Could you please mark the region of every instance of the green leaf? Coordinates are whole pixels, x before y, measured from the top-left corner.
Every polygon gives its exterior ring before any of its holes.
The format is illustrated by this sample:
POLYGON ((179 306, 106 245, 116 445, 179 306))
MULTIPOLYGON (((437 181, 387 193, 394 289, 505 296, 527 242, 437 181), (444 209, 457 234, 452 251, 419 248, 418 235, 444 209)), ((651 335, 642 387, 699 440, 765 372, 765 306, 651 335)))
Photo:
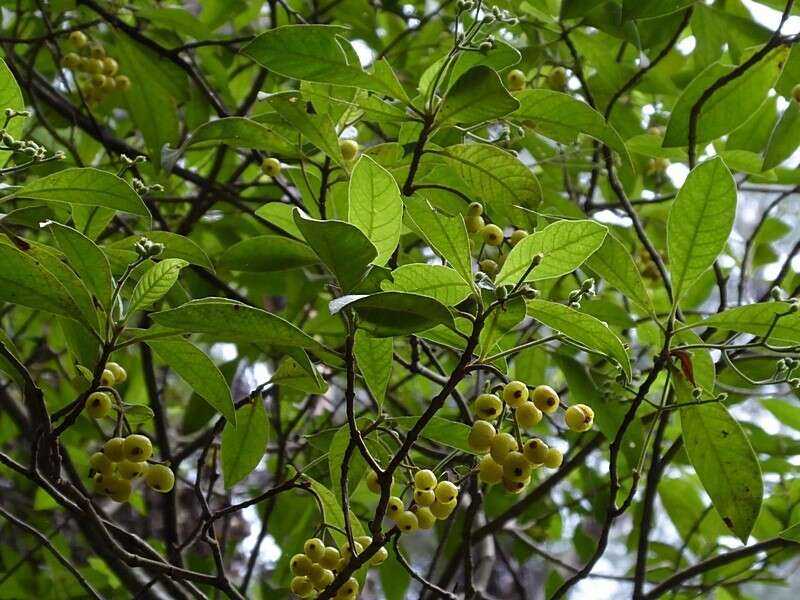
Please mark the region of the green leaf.
POLYGON ((226 117, 205 123, 194 130, 182 146, 183 150, 197 146, 205 148, 222 144, 232 147, 253 149, 291 157, 299 156, 295 146, 284 137, 268 126, 244 117, 226 117))
POLYGON ((25 252, 4 243, 0 243, 0 300, 13 305, 21 305, 78 320, 80 311, 75 302, 60 281, 43 266, 40 261, 33 258, 25 252))
POLYGON ((526 237, 511 250, 495 280, 496 285, 515 284, 524 274, 537 254, 542 254, 542 262, 527 276, 526 281, 544 280, 562 276, 575 270, 603 244, 607 234, 607 228, 597 222, 584 220, 568 221, 556 222, 526 237))
POLYGON ((199 300, 194 300, 173 309, 151 314, 151 320, 162 326, 186 332, 210 334, 224 340, 261 342, 285 346, 308 348, 319 348, 320 344, 294 325, 274 314, 237 302, 221 298, 207 298, 199 300))
POLYGON ((795 430, 800 431, 800 412, 796 403, 789 402, 778 398, 769 398, 761 400, 761 405, 776 417, 780 422, 795 430))
POLYGON ((536 132, 562 143, 574 143, 579 133, 584 133, 604 143, 614 150, 630 165, 631 160, 625 143, 613 127, 607 123, 603 116, 589 105, 565 93, 544 89, 531 89, 520 92, 516 96, 520 103, 520 107, 512 116, 513 118, 532 122, 526 124, 536 132))
POLYGON ((221 455, 224 486, 229 489, 249 475, 258 465, 265 453, 269 437, 269 424, 262 397, 258 397, 252 402, 245 404, 236 411, 236 420, 226 422, 221 438, 221 455))
POLYGON ((288 234, 302 240, 303 235, 295 223, 293 217, 294 206, 280 202, 270 202, 259 207, 254 213, 284 231, 288 234))
MULTIPOLYGON (((725 523, 742 542, 746 543, 760 510, 763 492, 763 485, 759 462, 742 428, 722 403, 706 403, 680 407, 681 426, 687 455, 719 515, 725 523)), ((691 404, 693 400, 690 386, 679 373, 673 373, 673 384, 679 404, 691 404)))
MULTIPOLYGON (((303 479, 307 480, 319 499, 322 507, 323 517, 325 522, 338 528, 338 530, 332 528, 328 530, 338 546, 340 546, 347 542, 346 536, 339 532, 345 530, 345 525, 343 511, 338 498, 325 486, 307 475, 303 475, 303 479)), ((363 528, 359 520, 351 513, 350 523, 355 538, 364 534, 363 528)))
POLYGON ((748 333, 762 337, 770 332, 769 340, 773 341, 780 340, 800 345, 800 313, 790 313, 790 305, 785 302, 766 302, 742 306, 729 309, 708 318, 697 324, 697 326, 710 327, 744 333, 748 333))
POLYGON ((453 318, 447 307, 430 297, 409 293, 389 291, 366 295, 354 295, 340 297, 330 303, 331 314, 335 314, 346 307, 355 310, 359 317, 359 326, 375 337, 385 337, 406 335, 426 330, 441 324, 453 328, 453 318))
POLYGON ((439 110, 437 117, 440 124, 457 123, 464 126, 475 125, 504 116, 516 110, 520 104, 506 89, 495 70, 483 65, 479 65, 462 74, 447 92, 439 110))
POLYGON ((518 296, 514 298, 492 312, 486 321, 480 336, 481 359, 483 359, 489 354, 504 335, 522 322, 526 315, 526 307, 524 299, 518 296))
MULTIPOLYGON (((306 368, 292 357, 286 357, 280 364, 271 378, 270 382, 279 386, 284 386, 310 394, 323 394, 328 390, 328 385, 318 375, 314 376, 310 375, 306 368)), ((315 367, 309 363, 312 369, 315 367)))
MULTIPOLYGON (((778 78, 789 51, 788 47, 781 46, 772 51, 755 66, 747 70, 744 74, 715 91, 703 106, 697 122, 696 143, 701 144, 709 142, 736 129, 755 113, 766 99, 768 92, 774 85, 778 78)), ((668 123, 663 145, 669 147, 688 145, 689 124, 692 108, 710 86, 717 80, 733 71, 735 67, 717 62, 710 65, 694 78, 684 90, 675 104, 668 123)))
POLYGON ((318 114, 311 110, 299 94, 295 92, 285 92, 270 96, 268 101, 282 119, 301 134, 312 144, 322 151, 341 167, 346 166, 339 147, 340 142, 333 122, 328 114, 318 114))
POLYGON ((150 422, 154 417, 154 413, 152 409, 145 405, 141 404, 123 403, 123 410, 126 420, 133 425, 150 422))
POLYGON ((48 225, 62 251, 73 268, 104 308, 109 309, 114 286, 111 270, 108 260, 102 250, 91 240, 73 228, 54 222, 49 222, 48 225))
POLYGON ((695 0, 623 0, 622 5, 623 19, 627 20, 655 18, 673 13, 688 7, 694 4, 695 0))
POLYGON ((136 311, 147 308, 167 294, 172 287, 177 282, 181 269, 189 263, 181 259, 164 259, 151 267, 141 278, 134 289, 129 303, 128 314, 132 314, 136 311))
POLYGON ((795 542, 800 543, 800 523, 797 523, 788 528, 781 532, 780 532, 779 536, 780 538, 795 542))
POLYGON ((791 102, 784 112, 771 133, 764 156, 762 167, 762 171, 766 171, 777 166, 792 155, 797 148, 800 137, 800 108, 796 102, 791 102))
POLYGON ((385 265, 394 252, 399 242, 402 225, 403 206, 399 188, 393 176, 368 155, 361 155, 352 172, 349 185, 349 208, 348 221, 360 229, 377 249, 378 254, 373 263, 379 265, 385 265))
POLYGON ((401 266, 392 272, 392 280, 386 280, 381 284, 384 290, 409 292, 432 297, 447 306, 454 306, 467 298, 472 292, 472 288, 465 282, 463 277, 452 268, 440 265, 433 265, 421 263, 412 263, 401 266))
POLYGON ((236 426, 236 412, 228 383, 214 362, 202 351, 187 341, 178 339, 176 340, 152 340, 147 342, 154 352, 200 396, 225 417, 227 421, 236 426))
MULTIPOLYGON (((26 107, 19 87, 13 75, 7 65, 5 59, 0 60, 0 106, 3 109, 9 108, 18 111, 23 111, 26 107)), ((10 122, 6 128, 9 135, 16 139, 20 139, 22 135, 24 124, 24 119, 19 116, 10 122)), ((11 153, 9 150, 0 151, 0 166, 4 165, 11 153)))
MULTIPOLYGON (((207 269, 213 271, 213 264, 204 250, 195 242, 191 239, 182 235, 168 231, 154 230, 146 233, 145 237, 154 242, 164 244, 164 249, 159 258, 180 258, 191 264, 197 265, 207 269)), ((134 244, 139 240, 141 236, 129 236, 113 243, 108 247, 133 251, 134 244)))
POLYGON ((667 241, 674 296, 676 304, 683 294, 714 262, 724 247, 731 232, 736 210, 737 195, 735 181, 721 158, 715 157, 695 167, 687 178, 671 207, 667 227, 667 241))
POLYGON ((529 168, 515 156, 495 146, 479 143, 471 143, 446 147, 441 153, 447 163, 471 190, 473 195, 482 201, 489 208, 489 212, 496 211, 512 222, 513 206, 536 209, 541 201, 542 192, 538 181, 529 168))
POLYGON ((631 368, 629 359, 623 344, 613 331, 604 323, 592 316, 577 311, 564 305, 542 300, 532 300, 527 303, 528 314, 552 329, 560 332, 567 337, 616 361, 630 380, 631 368))
POLYGON ((391 374, 393 361, 393 341, 391 337, 385 338, 372 337, 362 329, 356 331, 354 343, 354 354, 357 366, 364 378, 366 385, 379 407, 382 407, 391 374))
POLYGON ((433 250, 437 253, 455 269, 471 288, 473 283, 472 269, 468 235, 461 215, 449 216, 437 211, 422 195, 417 194, 405 200, 407 214, 420 233, 426 240, 433 250))
POLYGON ((307 244, 280 235, 265 235, 243 240, 229 247, 222 255, 219 260, 219 266, 235 271, 262 272, 282 271, 309 265, 319 262, 317 256, 307 244))
MULTIPOLYGON (((425 425, 420 436, 435 442, 461 451, 470 454, 477 454, 468 443, 470 427, 463 423, 435 416, 425 425)), ((393 417, 391 421, 401 430, 408 431, 415 426, 420 417, 416 416, 393 417)))
POLYGON ((610 285, 618 289, 628 300, 647 313, 653 314, 654 310, 651 298, 628 248, 610 232, 601 245, 586 261, 586 266, 610 285))
POLYGON ((1 199, 0 203, 13 198, 24 198, 41 201, 47 203, 84 205, 102 207, 145 217, 149 220, 150 213, 142 200, 126 181, 108 172, 89 167, 65 169, 35 180, 1 199))
POLYGON ((363 71, 360 65, 349 62, 343 45, 348 43, 340 35, 346 32, 345 28, 339 26, 305 25, 285 25, 263 33, 241 49, 241 53, 249 57, 267 69, 280 75, 295 79, 353 87, 359 87, 378 92, 392 94, 393 90, 379 79, 363 71))
POLYGON ((333 220, 318 220, 305 217, 296 209, 294 215, 295 223, 310 246, 334 275, 345 292, 350 290, 364 278, 369 264, 378 256, 376 248, 360 229, 349 223, 333 220))

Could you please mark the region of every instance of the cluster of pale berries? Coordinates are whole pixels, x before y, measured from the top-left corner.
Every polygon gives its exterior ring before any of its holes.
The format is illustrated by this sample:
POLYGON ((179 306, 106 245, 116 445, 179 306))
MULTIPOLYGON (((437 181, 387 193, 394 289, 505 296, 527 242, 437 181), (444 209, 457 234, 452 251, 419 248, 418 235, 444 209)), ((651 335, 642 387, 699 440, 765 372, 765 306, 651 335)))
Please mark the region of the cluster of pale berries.
MULTIPOLYGON (((95 45, 89 48, 88 55, 83 56, 78 52, 69 52, 62 57, 61 66, 77 73, 86 75, 85 82, 81 84, 81 90, 89 101, 100 102, 109 94, 118 91, 124 92, 130 89, 131 83, 127 76, 118 74, 119 65, 115 59, 107 56, 103 46, 95 45)), ((79 51, 87 47, 88 39, 82 31, 73 31, 69 37, 70 44, 79 51)))
MULTIPOLYGON (((339 145, 341 154, 343 159, 348 162, 355 159, 359 152, 359 145, 355 140, 345 139, 340 141, 339 145)), ((264 174, 272 177, 276 177, 281 173, 282 165, 278 158, 272 157, 263 158, 261 165, 261 169, 264 174)))
MULTIPOLYGON (((502 391, 502 397, 489 393, 479 395, 475 400, 474 411, 478 419, 474 422, 468 438, 469 446, 477 452, 486 454, 479 462, 479 479, 484 483, 491 485, 502 483, 503 487, 513 493, 520 493, 529 484, 533 470, 543 466, 555 470, 562 464, 563 454, 556 448, 551 448, 540 438, 531 438, 524 442, 510 433, 498 431, 491 421, 495 419, 502 428, 502 418, 506 411, 506 407, 511 409, 516 431, 530 430, 541 421, 544 414, 553 414, 560 407, 560 399, 556 391, 546 385, 538 385, 531 393, 527 385, 519 381, 512 381, 505 385, 502 391)), ((567 427, 572 431, 581 432, 589 430, 593 426, 594 411, 584 404, 575 404, 566 409, 565 418, 567 427)))
POLYGON ((492 223, 486 224, 483 217, 483 206, 478 202, 471 202, 468 207, 464 219, 467 231, 471 234, 479 234, 484 246, 497 248, 497 256, 493 258, 483 258, 479 263, 480 270, 492 279, 497 275, 509 253, 502 253, 501 248, 505 242, 511 247, 515 246, 528 236, 528 231, 516 228, 506 240, 502 227, 492 223))
MULTIPOLYGON (((290 569, 294 576, 290 584, 290 588, 293 594, 301 598, 315 598, 317 594, 328 587, 333 581, 338 573, 347 566, 354 554, 349 543, 345 542, 340 550, 333 546, 326 546, 320 538, 311 538, 305 542, 302 553, 295 554, 290 560, 290 569)), ((351 577, 337 589, 334 597, 338 600, 351 600, 357 598, 359 590, 359 584, 355 578, 351 577)), ((359 536, 354 539, 355 554, 359 554, 372 543, 372 538, 368 536, 359 536)), ((372 566, 378 566, 388 558, 388 551, 384 548, 380 548, 378 552, 372 556, 368 564, 372 566)))
MULTIPOLYGON (((133 434, 125 438, 113 437, 104 444, 102 451, 94 453, 89 460, 90 472, 94 485, 95 492, 109 497, 116 502, 126 502, 131 495, 133 480, 143 479, 150 488, 159 492, 166 493, 172 490, 175 480, 174 474, 168 466, 156 463, 148 463, 153 451, 152 443, 145 435, 133 434)), ((87 397, 84 407, 85 412, 91 417, 97 419, 108 416, 112 409, 114 401, 110 392, 94 391, 87 397)), ((122 366, 114 362, 107 362, 99 380, 100 385, 107 388, 124 382, 127 378, 127 373, 122 366)))

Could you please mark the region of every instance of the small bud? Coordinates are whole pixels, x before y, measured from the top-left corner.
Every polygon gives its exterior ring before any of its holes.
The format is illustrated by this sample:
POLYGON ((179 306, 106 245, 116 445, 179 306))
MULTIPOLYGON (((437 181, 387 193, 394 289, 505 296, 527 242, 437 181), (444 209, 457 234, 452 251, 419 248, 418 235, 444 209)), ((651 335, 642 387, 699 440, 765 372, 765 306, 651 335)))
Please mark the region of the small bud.
POLYGON ((692 393, 692 395, 695 400, 699 400, 702 396, 702 390, 699 388, 693 388, 692 393))
POLYGON ((783 291, 781 287, 777 286, 774 286, 770 291, 770 296, 772 300, 778 301, 782 299, 783 295, 783 291))
POLYGON ((728 394, 723 392, 723 393, 718 394, 715 399, 715 400, 719 402, 723 402, 727 400, 728 398, 728 394))
POLYGON ((496 297, 498 300, 503 301, 507 298, 508 294, 508 289, 505 285, 500 287, 495 290, 496 297))
POLYGON ((541 264, 541 263, 543 259, 543 254, 541 253, 537 253, 532 259, 531 264, 535 267, 541 264))

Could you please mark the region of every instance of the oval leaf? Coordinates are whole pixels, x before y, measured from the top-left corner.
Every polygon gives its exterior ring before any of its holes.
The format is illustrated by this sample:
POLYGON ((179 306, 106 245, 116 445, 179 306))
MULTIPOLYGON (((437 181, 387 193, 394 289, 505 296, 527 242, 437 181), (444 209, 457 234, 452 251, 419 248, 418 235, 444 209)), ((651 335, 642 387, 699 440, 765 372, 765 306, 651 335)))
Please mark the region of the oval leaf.
POLYGON ((167 294, 177 280, 181 269, 189 263, 181 259, 165 259, 154 265, 141 277, 132 294, 129 305, 129 315, 138 310, 147 308, 167 294))
POLYGON ((262 398, 258 397, 255 401, 244 405, 236 411, 236 420, 226 422, 221 438, 221 455, 223 476, 225 488, 229 489, 252 472, 258 465, 265 453, 269 435, 269 424, 262 398))

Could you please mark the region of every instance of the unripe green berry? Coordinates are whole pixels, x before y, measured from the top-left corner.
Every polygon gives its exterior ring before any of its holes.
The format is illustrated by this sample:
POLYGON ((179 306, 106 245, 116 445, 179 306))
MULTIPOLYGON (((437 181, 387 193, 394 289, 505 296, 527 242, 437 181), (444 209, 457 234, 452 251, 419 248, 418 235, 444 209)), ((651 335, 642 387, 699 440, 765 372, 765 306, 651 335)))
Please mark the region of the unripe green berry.
POLYGON ((159 464, 150 464, 145 475, 145 484, 156 492, 164 493, 168 493, 174 488, 175 480, 175 476, 172 470, 168 466, 159 464))
POLYGON ((304 576, 308 575, 311 569, 313 562, 306 554, 299 553, 292 556, 290 560, 290 568, 292 573, 297 576, 304 576))
POLYGON ((472 217, 481 216, 483 213, 483 205, 478 202, 473 202, 468 205, 466 215, 472 217))
POLYGON ((340 150, 343 157, 345 161, 350 161, 354 159, 358 153, 359 149, 358 143, 353 140, 342 140, 340 143, 340 150))
POLYGON ((511 381, 503 387, 503 400, 509 407, 516 408, 527 402, 529 395, 529 391, 525 383, 518 381, 511 381))
POLYGON ((114 375, 111 370, 107 369, 103 369, 102 373, 99 380, 99 385, 106 387, 110 387, 114 385, 116 381, 114 375))
POLYGON ((300 598, 307 598, 314 594, 314 588, 312 583, 308 577, 304 576, 295 576, 290 583, 290 588, 291 592, 300 598))
POLYGON ((106 365, 106 369, 110 371, 113 375, 115 384, 119 384, 124 383, 127 379, 127 372, 122 366, 115 362, 108 362, 106 365))
POLYGON ((557 393, 552 387, 545 385, 538 385, 533 391, 532 397, 535 405, 543 412, 547 414, 552 414, 557 410, 560 403, 560 399, 557 393))
POLYGON ((72 46, 79 49, 84 47, 87 44, 88 40, 85 34, 81 31, 72 31, 69 36, 69 41, 72 46))
POLYGON ((523 453, 526 459, 533 465, 538 465, 543 463, 547 454, 548 446, 541 440, 537 438, 532 438, 526 442, 523 449, 523 453))
POLYGON ((120 462, 125 459, 124 448, 125 439, 121 437, 115 437, 108 440, 103 447, 103 453, 113 462, 120 462))
POLYGON ((519 91, 525 88, 526 80, 524 72, 518 69, 513 69, 508 73, 506 78, 509 91, 519 91))
POLYGON ((325 548, 323 556, 318 563, 323 567, 332 570, 336 568, 338 564, 341 557, 339 550, 337 548, 330 546, 325 548))
POLYGON ((106 52, 103 46, 97 45, 90 48, 90 57, 97 59, 104 59, 106 56, 106 52))
POLYGON ((474 410, 476 414, 479 418, 488 420, 496 418, 502 410, 502 402, 495 394, 481 394, 476 398, 474 410))
POLYGON ((464 220, 467 231, 471 234, 477 233, 482 230, 485 224, 482 216, 466 216, 464 220))
POLYGON ((514 231, 511 235, 509 239, 511 246, 515 246, 524 239, 528 236, 528 232, 525 230, 519 229, 514 231))
POLYGON ((381 488, 377 473, 373 471, 369 471, 366 478, 366 482, 368 489, 372 492, 376 494, 381 494, 381 488))
POLYGON ((124 460, 117 465, 117 474, 124 479, 131 480, 144 477, 148 471, 148 464, 145 462, 133 462, 128 460, 124 460))
POLYGON ((516 419, 519 426, 524 429, 529 429, 537 425, 542 420, 543 416, 542 412, 537 408, 533 402, 527 401, 517 408, 515 412, 516 419))
POLYGON ((471 448, 478 452, 488 452, 496 433, 494 426, 487 421, 481 420, 476 420, 471 429, 468 438, 468 443, 471 448))
POLYGON ((126 459, 135 462, 142 462, 148 460, 152 455, 152 444, 149 439, 145 436, 137 434, 133 434, 125 437, 124 448, 124 454, 126 459))
POLYGON ((479 480, 490 485, 499 484, 503 477, 503 466, 497 463, 491 456, 487 454, 479 461, 479 480))
POLYGON ((93 392, 86 400, 84 408, 87 414, 93 418, 98 419, 102 418, 108 415, 112 409, 113 403, 111 397, 106 392, 93 392))
POLYGON ((95 472, 105 475, 111 475, 114 470, 114 463, 102 452, 96 452, 90 457, 89 464, 90 468, 95 472))
POLYGON ((553 90, 559 91, 565 88, 567 81, 567 74, 565 69, 559 66, 552 69, 548 75, 547 80, 548 86, 553 90))
POLYGON ((307 577, 312 583, 315 590, 321 590, 327 587, 335 578, 333 571, 325 568, 318 564, 313 564, 307 577))
POLYGON ((516 440, 510 433, 498 433, 491 442, 490 453, 491 457, 499 464, 503 464, 506 458, 510 453, 518 450, 518 445, 516 440))
POLYGON ((279 175, 281 171, 281 164, 279 160, 272 157, 268 157, 263 160, 261 167, 263 173, 271 177, 275 177, 279 175))
POLYGON ((493 278, 498 273, 499 269, 498 265, 494 260, 490 259, 484 259, 479 262, 479 267, 481 271, 491 278, 493 278))
POLYGON ((359 585, 357 581, 353 576, 338 589, 335 596, 336 600, 352 600, 357 597, 359 589, 359 585))
POLYGON ((117 72, 119 67, 117 61, 112 58, 108 57, 103 60, 103 68, 102 73, 112 78, 117 72))
POLYGON ((131 83, 130 79, 126 76, 122 75, 123 76, 115 76, 115 86, 116 90, 123 92, 128 91, 131 87, 131 83))
POLYGON ((543 463, 545 467, 552 469, 556 469, 560 467, 563 461, 563 455, 561 451, 555 448, 549 448, 545 456, 543 463))
POLYGON ((500 246, 502 243, 504 238, 502 229, 498 226, 494 224, 486 224, 480 231, 482 238, 486 245, 493 246, 500 246))
POLYGON ((101 74, 103 70, 104 66, 103 61, 95 58, 88 58, 85 63, 85 69, 87 73, 94 74, 101 74))
POLYGON ((73 70, 77 69, 81 63, 81 58, 77 53, 71 52, 66 54, 62 57, 61 64, 62 67, 73 70))

